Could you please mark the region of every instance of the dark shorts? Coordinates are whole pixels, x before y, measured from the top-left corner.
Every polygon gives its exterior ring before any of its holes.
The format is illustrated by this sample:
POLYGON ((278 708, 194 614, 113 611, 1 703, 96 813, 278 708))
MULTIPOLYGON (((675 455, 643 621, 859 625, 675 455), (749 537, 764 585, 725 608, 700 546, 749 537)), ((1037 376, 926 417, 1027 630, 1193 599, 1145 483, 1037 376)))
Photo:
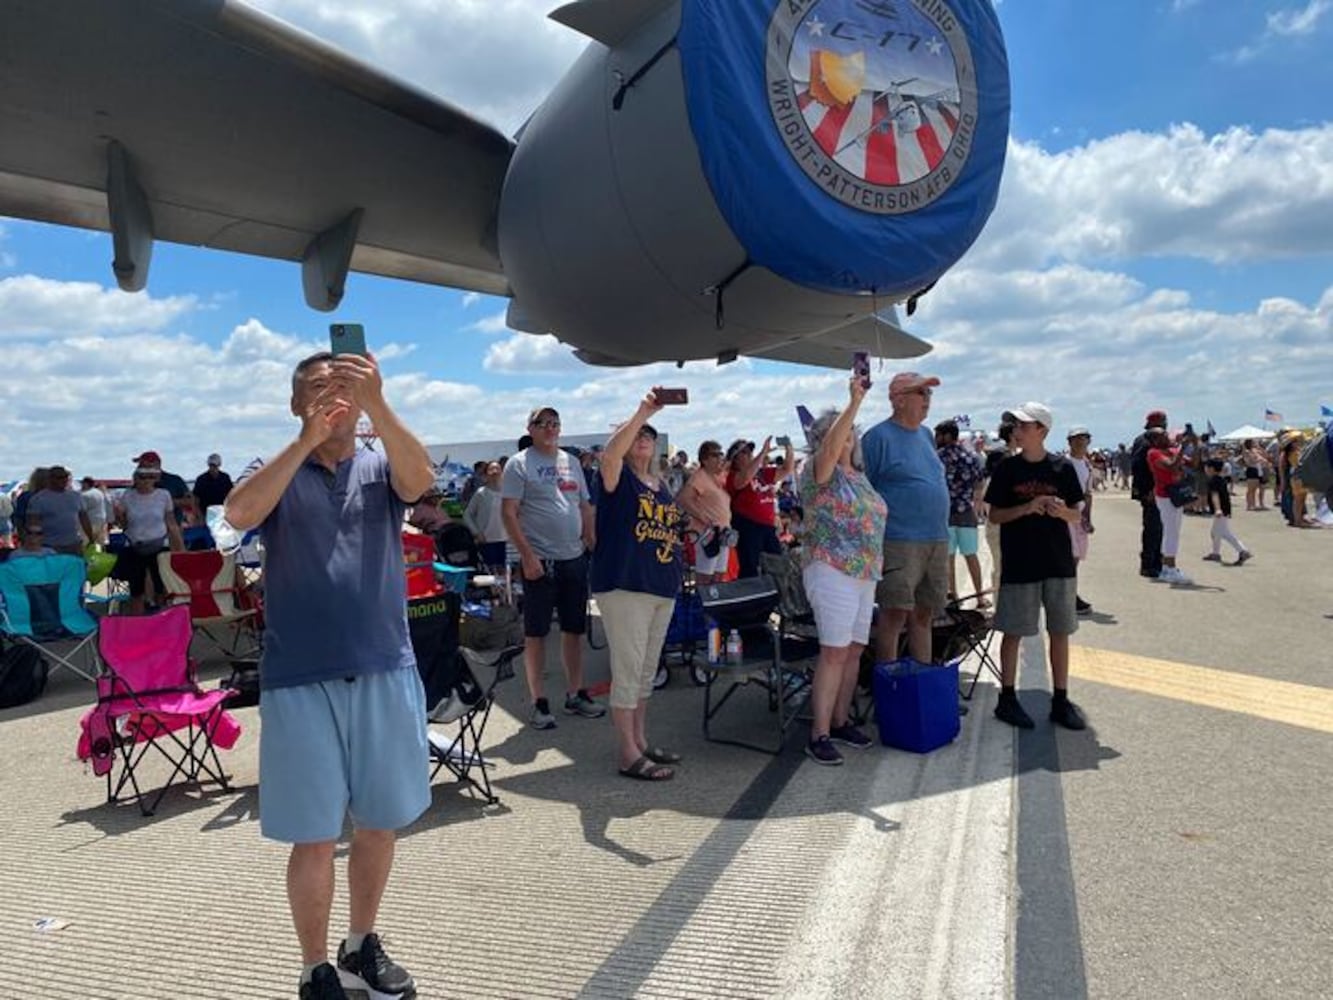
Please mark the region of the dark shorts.
POLYGON ((550 634, 553 612, 558 615, 561 632, 583 635, 586 630, 588 595, 588 558, 586 554, 570 560, 542 560, 547 573, 538 580, 523 579, 524 633, 526 637, 539 638, 550 634))
POLYGON ((1258 480, 1261 478, 1259 469, 1254 467, 1247 467, 1245 470, 1245 480, 1258 480))

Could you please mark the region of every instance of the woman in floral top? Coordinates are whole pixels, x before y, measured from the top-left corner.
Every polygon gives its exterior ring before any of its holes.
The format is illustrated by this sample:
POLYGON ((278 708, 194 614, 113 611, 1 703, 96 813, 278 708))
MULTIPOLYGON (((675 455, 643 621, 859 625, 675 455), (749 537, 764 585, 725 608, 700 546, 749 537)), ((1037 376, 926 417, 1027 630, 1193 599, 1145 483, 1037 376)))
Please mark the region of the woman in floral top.
POLYGON ((867 388, 856 375, 849 380, 849 404, 844 411, 828 410, 814 422, 807 434, 814 454, 803 464, 798 484, 805 516, 802 546, 803 584, 815 617, 821 647, 812 687, 813 732, 805 753, 819 764, 836 765, 844 761, 835 743, 860 749, 870 746, 873 741, 849 721, 850 705, 857 681, 861 653, 869 638, 876 583, 881 575, 883 537, 887 515, 886 504, 862 472, 860 449, 853 425, 867 388))

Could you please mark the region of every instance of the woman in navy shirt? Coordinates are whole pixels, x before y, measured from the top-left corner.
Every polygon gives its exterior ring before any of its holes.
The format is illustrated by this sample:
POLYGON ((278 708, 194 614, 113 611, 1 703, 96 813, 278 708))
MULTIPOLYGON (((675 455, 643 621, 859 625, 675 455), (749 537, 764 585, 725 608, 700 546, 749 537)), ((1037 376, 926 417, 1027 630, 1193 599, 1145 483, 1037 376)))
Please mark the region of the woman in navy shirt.
POLYGON ((656 781, 672 779, 679 755, 650 745, 646 736, 646 705, 681 581, 680 536, 686 520, 656 468, 657 432, 646 420, 662 408, 653 390, 647 394, 632 417, 615 431, 602 454, 596 510, 596 548, 592 556, 591 583, 607 636, 612 677, 610 704, 616 735, 620 773, 631 778, 656 781))

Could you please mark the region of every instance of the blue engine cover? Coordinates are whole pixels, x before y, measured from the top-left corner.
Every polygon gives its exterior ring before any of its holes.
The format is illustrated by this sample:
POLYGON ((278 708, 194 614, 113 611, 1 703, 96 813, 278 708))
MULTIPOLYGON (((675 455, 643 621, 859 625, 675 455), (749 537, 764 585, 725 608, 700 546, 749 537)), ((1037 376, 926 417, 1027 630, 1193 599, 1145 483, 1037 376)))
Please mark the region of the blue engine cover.
POLYGON ((720 210, 754 262, 800 285, 825 291, 905 296, 935 282, 973 244, 995 205, 1007 144, 1010 101, 1007 59, 997 18, 988 0, 683 0, 679 37, 688 111, 704 172, 720 210))

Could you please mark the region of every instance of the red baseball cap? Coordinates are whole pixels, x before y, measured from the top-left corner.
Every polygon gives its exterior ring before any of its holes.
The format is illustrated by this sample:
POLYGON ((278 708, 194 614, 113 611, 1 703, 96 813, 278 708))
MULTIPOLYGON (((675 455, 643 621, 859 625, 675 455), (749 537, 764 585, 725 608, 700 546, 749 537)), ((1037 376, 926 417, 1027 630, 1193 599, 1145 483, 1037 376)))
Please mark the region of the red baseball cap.
POLYGON ((131 460, 140 466, 161 466, 161 459, 158 453, 150 450, 142 453, 131 460))

